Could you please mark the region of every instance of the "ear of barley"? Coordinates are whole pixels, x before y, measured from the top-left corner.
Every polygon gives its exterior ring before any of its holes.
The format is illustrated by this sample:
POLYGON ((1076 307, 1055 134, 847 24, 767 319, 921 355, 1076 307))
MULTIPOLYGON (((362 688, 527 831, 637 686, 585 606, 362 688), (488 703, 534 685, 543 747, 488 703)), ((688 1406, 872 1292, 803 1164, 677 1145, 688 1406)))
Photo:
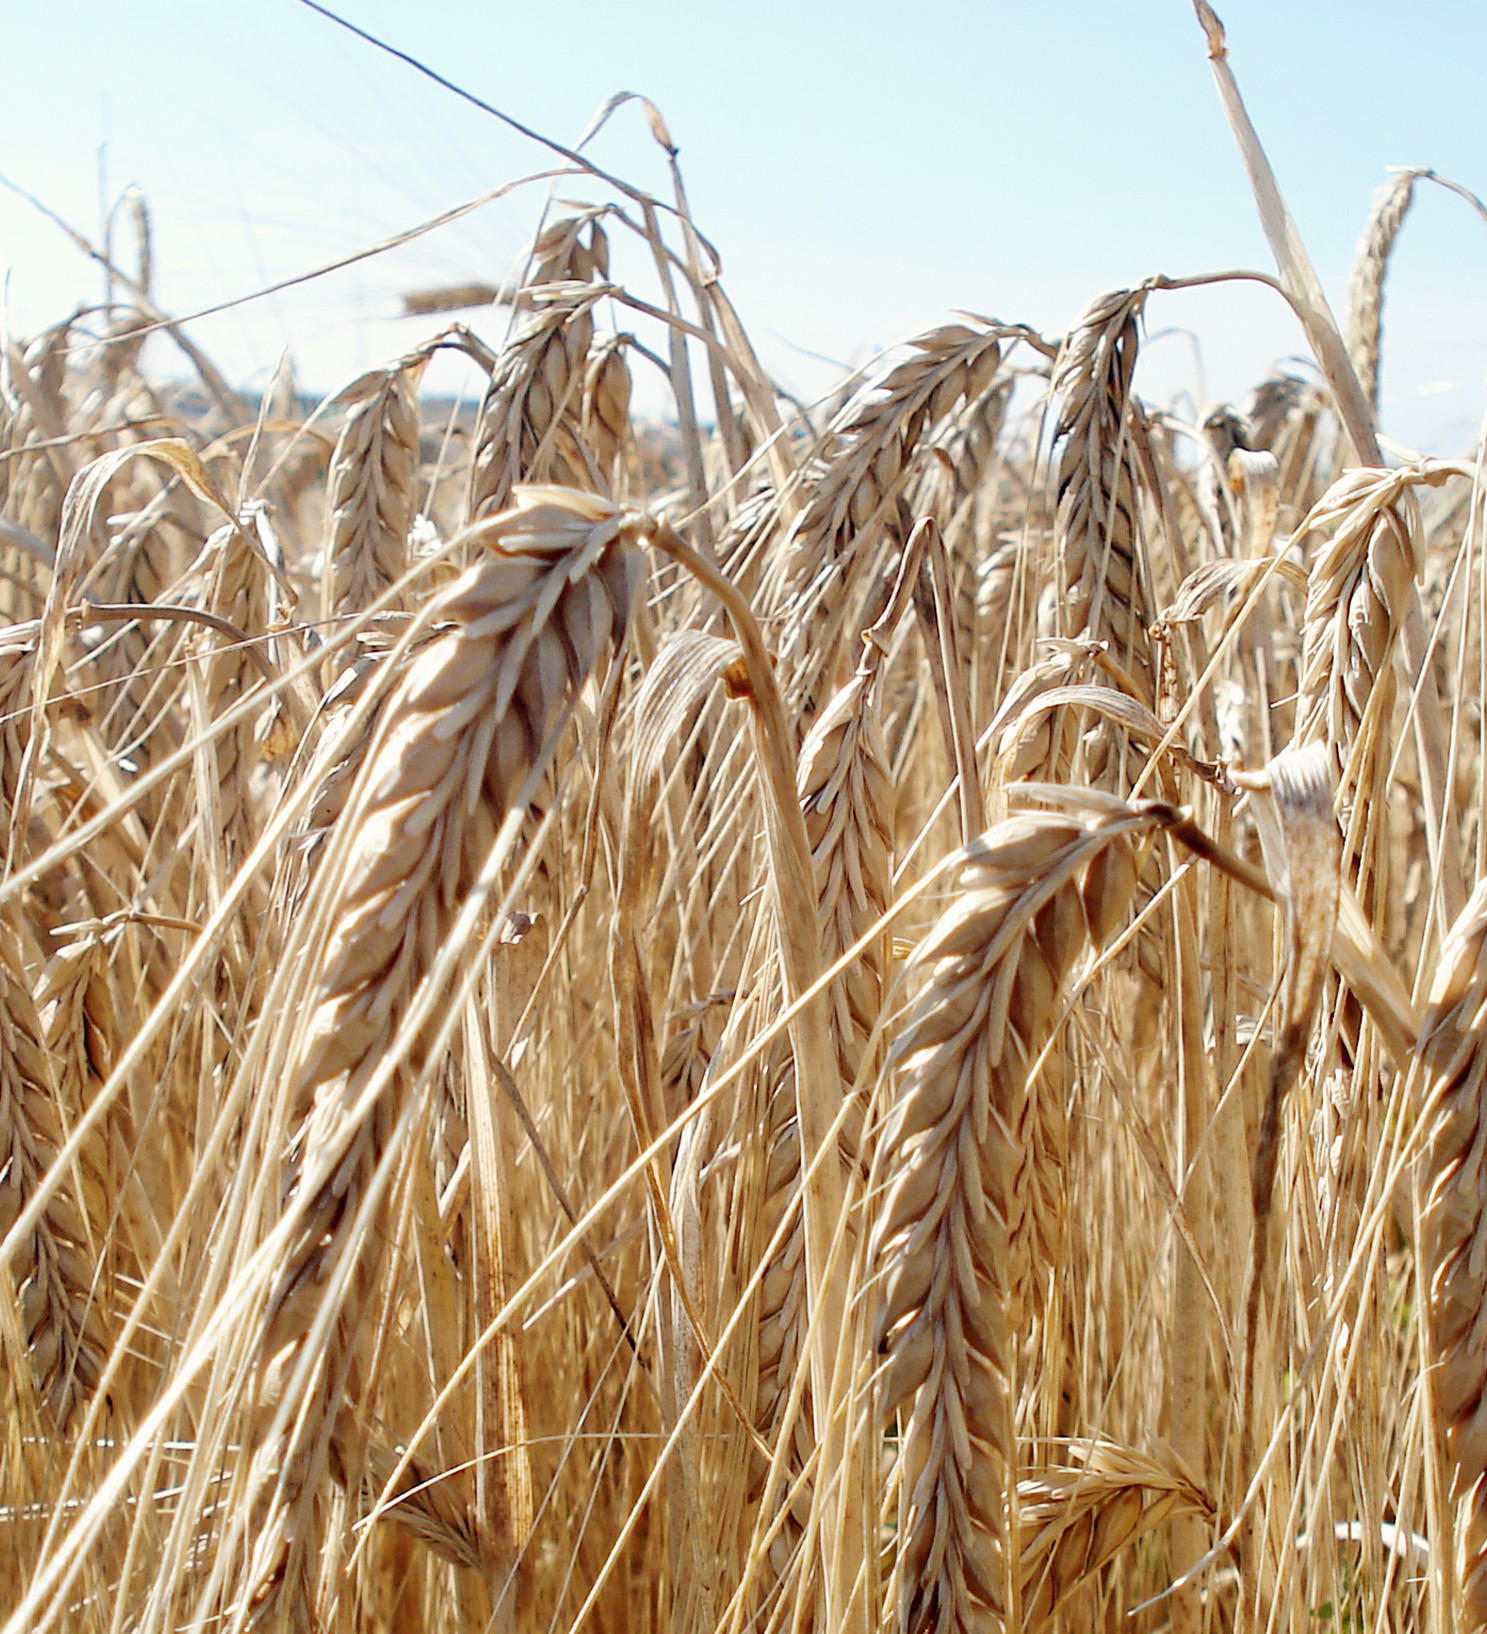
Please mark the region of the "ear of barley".
POLYGON ((1000 443, 1015 382, 1009 370, 1002 368, 988 387, 957 416, 951 433, 936 444, 936 461, 929 466, 909 507, 916 516, 945 516, 943 539, 948 560, 955 647, 967 671, 968 709, 977 731, 987 719, 986 695, 1002 662, 1006 633, 1000 624, 988 629, 981 616, 980 581, 988 552, 987 521, 995 512, 1000 477, 1004 477, 1006 462, 1000 443))
POLYGON ((334 1401, 310 1397, 291 1413, 281 1397, 326 1294, 327 1279, 348 1252, 364 1256, 336 1325, 336 1357, 325 1357, 322 1390, 351 1364, 374 1246, 349 1238, 356 1211, 399 1118, 409 1075, 395 1072, 370 1096, 367 1089, 397 1035, 408 1005, 487 857, 504 813, 531 794, 578 687, 624 633, 642 573, 636 543, 648 525, 607 503, 566 489, 521 490, 515 508, 471 530, 483 558, 440 598, 433 612, 441 632, 414 660, 383 711, 375 741, 348 800, 337 847, 322 862, 315 881, 329 911, 329 935, 318 966, 310 1015, 289 1067, 288 1096, 297 1123, 285 1199, 290 1236, 263 1331, 264 1401, 290 1429, 258 1450, 260 1499, 275 1491, 257 1538, 252 1573, 259 1620, 285 1614, 278 1590, 304 1581, 288 1523, 302 1492, 314 1492, 324 1469, 334 1420, 334 1401))
POLYGON ((13 849, 18 838, 14 832, 13 816, 31 728, 29 701, 33 688, 33 674, 39 638, 39 627, 33 624, 13 626, 0 634, 0 819, 8 836, 7 845, 13 849))
POLYGON ((947 325, 914 340, 912 356, 889 372, 878 386, 849 404, 829 430, 822 449, 804 476, 808 496, 780 559, 790 583, 767 593, 789 602, 786 664, 802 664, 805 690, 815 690, 839 660, 845 633, 859 609, 851 600, 864 592, 886 526, 894 524, 898 503, 923 440, 966 397, 979 393, 994 375, 1001 358, 1002 329, 947 325))
POLYGON ((1228 488, 1239 500, 1241 531, 1241 553, 1257 559, 1268 556, 1273 549, 1279 506, 1279 464, 1272 453, 1237 446, 1228 455, 1225 467, 1228 488))
POLYGON ((401 577, 408 567, 408 544, 417 498, 419 420, 416 391, 423 360, 416 358, 362 376, 336 398, 350 410, 340 433, 328 473, 326 502, 329 515, 321 582, 321 618, 361 611, 401 577))
MULTIPOLYGON (((1297 742, 1326 738, 1339 762, 1339 799, 1354 807, 1348 841, 1366 910, 1388 899, 1389 808, 1385 784, 1390 760, 1391 707, 1395 692, 1394 659, 1402 658, 1421 693, 1415 722, 1428 722, 1431 730, 1416 732, 1426 788, 1444 788, 1444 763, 1433 740, 1440 729, 1440 709, 1432 707, 1435 680, 1428 664, 1420 675, 1420 609, 1414 581, 1424 561, 1415 490, 1447 482, 1452 468, 1431 461, 1393 471, 1363 470, 1345 472, 1316 505, 1298 530, 1298 538, 1324 540, 1310 566, 1297 703, 1297 742)), ((1454 851, 1454 813, 1449 807, 1429 827, 1429 843, 1437 863, 1454 851)), ((1447 907, 1456 899, 1452 881, 1440 887, 1447 907)))
POLYGON ((965 404, 943 446, 943 453, 950 466, 953 484, 953 508, 957 509, 978 497, 992 472, 1011 402, 1014 381, 1003 371, 992 377, 991 382, 965 404))
POLYGON ((542 297, 532 318, 504 353, 484 400, 476 427, 469 508, 471 520, 492 516, 508 504, 517 483, 568 482, 587 483, 589 474, 579 438, 583 379, 593 335, 592 309, 599 295, 564 285, 554 295, 542 297))
MULTIPOLYGON (((56 1424, 63 1427, 99 1381, 107 1352, 106 1289, 97 1285, 98 1244, 87 1223, 98 1216, 70 1179, 55 1189, 12 1268, 20 1331, 37 1394, 56 1424)), ((19 948, 11 924, 0 919, 0 1230, 8 1231, 55 1162, 65 1137, 61 1105, 40 1015, 19 973, 19 948)), ((83 1191, 102 1189, 96 1168, 83 1191)))
POLYGON ((54 326, 22 349, 7 338, 8 381, 14 401, 9 436, 11 449, 18 452, 32 446, 36 452, 15 462, 7 499, 7 515, 44 541, 56 540, 62 499, 75 471, 74 457, 67 448, 57 446, 57 440, 65 437, 69 415, 62 390, 71 322, 54 326))
POLYGON ((1273 452, 1279 434, 1287 418, 1295 412, 1302 395, 1302 382, 1296 375, 1282 373, 1262 380, 1251 392, 1243 419, 1248 428, 1248 447, 1273 452))
POLYGON ((1388 677, 1388 663, 1397 641, 1419 563, 1418 528, 1408 490, 1414 485, 1408 472, 1349 471, 1331 487, 1298 528, 1297 539, 1313 548, 1303 632, 1302 672, 1298 706, 1298 740, 1307 742, 1325 734, 1345 764, 1376 686, 1388 677))
POLYGON ((1038 554, 1034 542, 1011 532, 997 537, 977 567, 975 589, 977 641, 974 648, 976 665, 975 719, 979 725, 990 720, 1004 695, 1004 675, 1021 658, 1020 628, 1030 622, 1031 585, 1037 577, 1038 554))
POLYGON ((583 436, 594 454, 600 473, 613 485, 618 479, 618 469, 630 432, 631 376, 625 353, 628 342, 624 336, 617 336, 600 346, 591 358, 585 373, 582 412, 583 436))
MULTIPOLYGON (((817 888, 824 963, 835 964, 887 910, 891 894, 891 856, 894 789, 878 718, 875 664, 860 671, 819 716, 801 749, 798 785, 817 888)), ((838 1068, 844 1091, 859 1081, 864 1055, 881 1009, 887 963, 886 945, 880 941, 867 947, 848 967, 833 988, 838 1068)))
MULTIPOLYGON (((209 857, 207 896, 221 879, 230 877, 251 847, 258 825, 252 776, 259 752, 254 722, 244 721, 225 730, 211 731, 213 723, 232 708, 261 677, 241 645, 231 645, 220 632, 201 630, 192 636, 195 647, 208 653, 203 676, 194 668, 188 685, 193 733, 203 740, 197 758, 200 808, 209 831, 203 848, 209 857)), ((268 566, 242 527, 229 525, 211 534, 198 565, 206 582, 199 594, 210 612, 229 621, 249 641, 261 639, 269 624, 268 566)))
POLYGON ((1252 394, 1247 413, 1252 448, 1273 453, 1279 468, 1280 525, 1289 528, 1316 503, 1336 474, 1330 432, 1333 422, 1324 390, 1291 375, 1281 375, 1261 383, 1252 394))
POLYGON ((516 483, 567 482, 586 488, 596 474, 584 452, 581 434, 585 377, 593 339, 593 309, 599 294, 584 287, 607 277, 609 243, 598 221, 591 214, 557 221, 545 230, 534 247, 531 272, 516 307, 533 314, 501 354, 477 418, 467 515, 473 520, 496 513, 509 504, 516 483))
POLYGON ((1250 447, 1251 430, 1243 417, 1229 404, 1213 407, 1205 416, 1200 429, 1213 457, 1203 462, 1195 488, 1195 500, 1223 558, 1239 552, 1239 531, 1234 494, 1227 480, 1229 459, 1233 453, 1250 447))
MULTIPOLYGON (((120 1015, 110 978, 118 953, 107 936, 85 932, 60 945, 47 964, 36 994, 36 1003, 57 1089, 59 1132, 69 1131, 86 1112, 110 1073, 127 1018, 120 1015)), ((129 1106, 121 1103, 85 1143, 72 1168, 73 1194, 86 1227, 85 1240, 97 1257, 95 1305, 111 1291, 139 1286, 143 1267, 154 1264, 160 1241, 158 1214, 162 1199, 151 1194, 139 1153, 136 1121, 129 1106)))
POLYGON ((1450 1494, 1455 1506, 1456 1571, 1460 1626, 1472 1631, 1487 1629, 1487 1441, 1481 1413, 1487 1385, 1481 1330, 1487 1303, 1487 1105, 1487 884, 1480 883, 1442 945, 1418 1048, 1418 1067, 1428 1133, 1418 1175, 1419 1249, 1425 1304, 1425 1336, 1431 1409, 1449 1460, 1450 1494))
POLYGON ((551 223, 540 232, 532 248, 530 263, 523 282, 529 289, 566 281, 582 282, 607 280, 609 273, 609 242, 601 221, 602 210, 589 210, 573 216, 561 218, 551 223))
POLYGON ((1087 817, 1035 810, 1009 819, 967 848, 956 899, 913 956, 920 990, 897 1030, 889 1059, 895 1100, 876 1153, 875 1178, 883 1188, 872 1223, 869 1260, 879 1284, 875 1336, 884 1358, 882 1405, 901 1414, 902 1497, 895 1581, 899 1625, 906 1633, 1019 1626, 1013 1536, 1015 1359, 1012 1335, 1029 1279, 1050 1269, 1029 1263, 1039 1179, 1030 1170, 1038 1081, 1029 1078, 1058 1021, 1060 987, 1085 948, 1102 942, 1126 910, 1137 881, 1132 842, 1160 819, 1144 811, 1094 805, 1087 817))
POLYGON ((1067 772, 1077 739, 1078 722, 1069 710, 1038 709, 1038 701, 1049 693, 1084 683, 1093 674, 1098 647, 1090 641, 1058 641, 1054 650, 1025 669, 1004 696, 988 729, 998 781, 1007 784, 1030 779, 1059 782, 1067 772))
POLYGON ((705 1079, 726 1015, 725 1007, 737 996, 734 991, 711 993, 672 1017, 661 1053, 660 1068, 663 1097, 663 1112, 669 1122, 695 1100, 705 1079))
MULTIPOLYGON (((20 413, 20 406, 9 390, 4 356, 0 354, 0 450, 13 455, 17 446, 16 434, 20 413)), ((8 510, 11 496, 13 460, 0 461, 0 514, 8 510)), ((41 541, 43 551, 50 552, 50 547, 41 541)), ((12 522, 9 527, 20 527, 12 522)), ((12 536, 7 538, 7 543, 12 542, 12 536)))
POLYGON ((1377 413, 1379 401, 1379 370, 1385 278, 1395 241, 1411 205, 1419 172, 1407 169, 1398 171, 1376 193, 1355 253, 1348 286, 1345 339, 1367 403, 1377 413))
MULTIPOLYGON (((68 613, 83 586, 96 576, 124 583, 120 601, 157 599, 170 589, 207 527, 195 527, 185 536, 178 523, 215 525, 228 511, 209 474, 190 444, 178 437, 160 437, 114 448, 86 462, 69 486, 60 515, 55 573, 48 588, 34 680, 32 754, 42 752, 50 732, 44 704, 64 687, 59 667, 65 650, 68 613)), ((90 688, 83 689, 95 706, 98 736, 131 768, 161 757, 184 739, 183 680, 178 666, 166 660, 180 645, 179 627, 167 622, 151 633, 124 625, 120 641, 105 643, 102 671, 120 684, 106 693, 108 708, 99 708, 90 688)), ((151 795, 141 809, 146 821, 154 825, 162 795, 151 795)), ((19 800, 23 814, 28 806, 27 779, 22 777, 19 800)))
POLYGON ((1028 1470, 1017 1483, 1024 1627, 1039 1630, 1114 1556, 1179 1513, 1212 1517, 1214 1503, 1193 1482, 1155 1459, 1105 1440, 1071 1446, 1065 1463, 1028 1470))
POLYGON ((1135 444, 1145 434, 1140 408, 1131 392, 1138 347, 1137 327, 1148 291, 1115 291, 1096 302, 1064 345, 1054 369, 1053 386, 1060 403, 1055 429, 1056 540, 1065 597, 1060 616, 1060 634, 1109 642, 1112 657, 1137 680, 1136 696, 1150 706, 1152 700, 1149 579, 1140 535, 1138 466, 1135 444))

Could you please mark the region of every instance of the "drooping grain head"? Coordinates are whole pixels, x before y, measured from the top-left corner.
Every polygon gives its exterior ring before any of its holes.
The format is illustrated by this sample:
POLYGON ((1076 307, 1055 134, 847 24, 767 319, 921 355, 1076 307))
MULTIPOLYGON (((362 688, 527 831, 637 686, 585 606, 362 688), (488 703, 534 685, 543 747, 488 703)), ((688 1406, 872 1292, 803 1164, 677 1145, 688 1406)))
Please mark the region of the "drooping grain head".
POLYGON ((403 363, 362 376, 338 398, 350 409, 332 457, 327 486, 328 527, 322 582, 322 618, 360 612, 401 577, 408 565, 408 542, 417 501, 418 433, 417 385, 422 365, 403 363))
POLYGON ((896 1031, 889 1062, 895 1100, 877 1149, 875 1177, 883 1187, 873 1222, 868 1259, 879 1282, 874 1335, 884 1358, 882 1406, 901 1415, 902 1492, 896 1584, 899 1626, 908 1634, 927 1628, 976 1629, 1016 1622, 1017 1584, 1011 1531, 1017 1460, 1012 1421, 1017 1388, 1014 1337, 1032 1283, 1055 1273, 1054 1265, 1032 1263, 1032 1246, 1050 1235, 1038 1220, 1059 1181, 1036 1167, 1057 1145, 1037 1129, 1046 1116, 1061 1122, 1064 1107, 1045 1104, 1034 1069, 1055 1028, 1062 983, 1085 950, 1104 941, 1129 904, 1137 876, 1131 843, 1154 819, 1123 807, 1086 817, 1035 810, 1007 820, 968 848, 956 898, 913 957, 920 989, 896 1031))
POLYGON ((1349 281, 1345 339, 1367 401, 1377 413, 1379 398, 1379 376, 1384 288, 1390 257, 1396 240, 1411 205, 1418 172, 1409 169, 1398 171, 1377 192, 1356 249, 1349 281))
POLYGON ((1483 1335, 1487 1296, 1487 1038, 1487 883, 1480 884, 1442 946, 1418 1051, 1428 1139, 1420 1165, 1420 1253, 1426 1292, 1425 1327, 1434 1418, 1450 1460, 1450 1485, 1456 1508, 1457 1577, 1463 1626, 1471 1630, 1487 1629, 1487 1434, 1480 1409, 1487 1390, 1483 1335))
POLYGON ((1151 613, 1139 513, 1140 478, 1135 446, 1144 433, 1140 407, 1131 392, 1138 347, 1137 326, 1148 292, 1116 291, 1096 302, 1067 341, 1055 367, 1053 385, 1061 400, 1055 430, 1056 535, 1064 593, 1060 634, 1109 641, 1113 657, 1138 681, 1137 697, 1151 703, 1151 662, 1147 632, 1151 613))
POLYGON ((786 662, 792 670, 800 666, 800 691, 808 694, 831 682, 833 667, 849 656, 842 651, 858 605, 853 604, 885 533, 897 523, 897 507, 922 440, 966 398, 978 394, 991 381, 1001 360, 1002 330, 949 324, 916 339, 912 356, 892 370, 865 399, 850 401, 829 431, 809 475, 809 496, 795 524, 780 563, 788 583, 771 593, 787 603, 786 662))
MULTIPOLYGON (((350 1254, 357 1269, 339 1312, 320 1390, 355 1364, 377 1244, 352 1235, 357 1207, 385 1156, 407 1094, 410 1073, 394 1071, 368 1093, 490 852, 504 816, 530 799, 577 691, 608 649, 622 642, 641 576, 638 543, 649 523, 580 492, 538 488, 519 491, 515 508, 471 530, 482 559, 438 599, 434 612, 440 634, 416 656, 380 715, 377 734, 316 874, 306 914, 327 913, 330 930, 311 986, 309 1021, 291 1057, 287 1090, 294 1130, 285 1195, 292 1236, 279 1265, 260 1344, 265 1369, 257 1435, 284 1406, 284 1393, 338 1264, 350 1254)), ((332 1445, 333 1402, 309 1398, 286 1443, 260 1444, 260 1498, 271 1500, 252 1569, 263 1617, 282 1615, 280 1587, 303 1584, 289 1522, 302 1493, 316 1489, 332 1445), (298 1471, 286 1493, 280 1471, 298 1471)), ((416 1041, 404 1038, 403 1049, 417 1059, 416 1041)))
MULTIPOLYGON (((107 1354, 108 1323, 101 1305, 107 1290, 95 1286, 97 1249, 88 1218, 97 1214, 79 1194, 76 1167, 52 1193, 12 1267, 20 1332, 38 1396, 61 1428, 98 1384, 107 1354)), ((32 997, 18 976, 19 947, 11 926, 0 925, 0 1132, 0 1230, 8 1231, 51 1171, 64 1142, 65 1125, 43 1028, 32 997)))

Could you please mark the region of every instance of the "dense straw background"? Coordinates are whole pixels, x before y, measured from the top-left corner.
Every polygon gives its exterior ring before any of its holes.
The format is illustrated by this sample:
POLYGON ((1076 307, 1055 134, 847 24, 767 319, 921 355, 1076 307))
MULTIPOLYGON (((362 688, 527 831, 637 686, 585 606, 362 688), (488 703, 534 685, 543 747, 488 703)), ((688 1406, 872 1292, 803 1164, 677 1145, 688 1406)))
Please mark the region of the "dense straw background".
POLYGON ((775 378, 657 103, 616 107, 645 145, 635 170, 547 151, 560 179, 515 188, 527 245, 507 273, 422 280, 387 352, 319 400, 266 355, 248 375, 178 315, 148 196, 122 193, 93 259, 110 299, 6 334, 0 372, 0 1134, 0 1610, 6 1631, 969 1631, 1487 1629, 1487 1441, 1482 1437, 1487 949, 1481 456, 1468 436, 1421 453, 1380 435, 1385 293, 1425 209, 1481 232, 1469 177, 1382 172, 1334 310, 1288 212, 1213 14, 1183 34, 1266 271, 1210 279, 1139 269, 1056 331, 1036 312, 951 310, 810 401, 775 378), (1226 403, 1148 393, 1139 360, 1194 299, 1282 309, 1307 357, 1282 370, 1265 354, 1226 403))

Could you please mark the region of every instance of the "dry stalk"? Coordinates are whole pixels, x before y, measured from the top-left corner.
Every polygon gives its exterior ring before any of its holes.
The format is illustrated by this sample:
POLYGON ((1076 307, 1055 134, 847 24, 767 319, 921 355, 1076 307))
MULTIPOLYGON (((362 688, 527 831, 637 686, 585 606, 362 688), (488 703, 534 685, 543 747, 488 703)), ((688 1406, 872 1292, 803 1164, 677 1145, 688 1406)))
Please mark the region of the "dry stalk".
MULTIPOLYGON (((1255 1468, 1255 1401, 1262 1299, 1266 1292, 1272 1224, 1271 1212, 1280 1157, 1281 1119, 1286 1100, 1302 1071, 1306 1048, 1330 966, 1342 881, 1342 837, 1334 816, 1331 758, 1324 744, 1285 751, 1249 780, 1272 885, 1286 906, 1287 948, 1284 1003, 1256 1145, 1251 1179, 1252 1231, 1245 1295, 1244 1344, 1238 1406, 1241 1476, 1247 1481, 1255 1468)), ((1241 1614, 1260 1617, 1258 1528, 1253 1525, 1241 1533, 1241 1614)))
MULTIPOLYGON (((877 678, 900 608, 893 607, 866 638, 864 654, 853 680, 833 698, 816 722, 801 750, 797 786, 811 850, 824 962, 835 965, 887 911, 891 894, 891 819, 893 790, 878 720, 877 678)), ((757 1403, 759 1426, 770 1439, 778 1437, 796 1369, 804 1352, 808 1314, 804 1216, 798 1205, 801 1180, 801 1150, 793 1063, 772 1074, 766 1101, 769 1142, 758 1241, 773 1242, 788 1212, 792 1218, 760 1284, 757 1403)), ((849 1103, 838 1140, 849 1173, 866 1169, 867 1086, 875 1077, 869 1046, 882 1005, 888 961, 887 941, 879 936, 854 959, 829 987, 839 1092, 849 1103)), ((809 1487, 799 1492, 771 1555, 780 1577, 787 1577, 787 1562, 798 1560, 799 1516, 809 1500, 809 1487)), ((796 1445, 785 1467, 793 1483, 809 1460, 810 1391, 789 1429, 796 1445)))
POLYGON ((835 1343, 847 1320, 844 1260, 836 1249, 843 1222, 843 1185, 833 1137, 840 1101, 824 997, 815 991, 822 966, 820 932, 815 915, 799 916, 794 904, 816 899, 810 849, 796 788, 790 726, 757 622, 746 600, 710 561, 662 523, 654 542, 682 565, 724 606, 740 648, 740 661, 729 676, 730 690, 747 701, 764 805, 770 888, 777 929, 780 971, 785 999, 794 1006, 789 1036, 795 1064, 796 1114, 801 1146, 802 1199, 812 1340, 810 1351, 815 1436, 824 1465, 832 1471, 838 1487, 828 1503, 829 1522, 823 1534, 826 1617, 849 1634, 866 1626, 865 1516, 856 1480, 861 1473, 847 1448, 845 1415, 832 1409, 840 1361, 835 1343))

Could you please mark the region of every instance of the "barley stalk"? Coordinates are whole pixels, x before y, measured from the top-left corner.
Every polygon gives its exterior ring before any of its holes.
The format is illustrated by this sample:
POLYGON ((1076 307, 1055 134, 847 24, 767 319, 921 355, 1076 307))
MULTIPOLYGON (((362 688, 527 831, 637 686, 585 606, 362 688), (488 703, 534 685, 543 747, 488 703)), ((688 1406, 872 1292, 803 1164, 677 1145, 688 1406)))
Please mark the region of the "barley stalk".
MULTIPOLYGON (((892 786, 878 720, 875 682, 896 608, 869 635, 856 677, 827 705, 802 747, 796 783, 810 844, 824 960, 835 965, 886 912, 891 892, 890 874, 892 786)), ((765 1103, 769 1141, 759 1239, 779 1243, 761 1284, 757 1400, 760 1425, 771 1438, 779 1436, 792 1380, 803 1352, 809 1306, 803 1212, 797 1206, 801 1180, 801 1150, 793 1066, 774 1072, 765 1103), (776 1234, 790 1213, 782 1241, 776 1234)), ((855 957, 829 989, 839 1093, 849 1101, 839 1140, 849 1170, 866 1167, 866 1058, 883 999, 888 953, 881 937, 855 957)), ((785 1466, 794 1477, 811 1452, 803 1413, 790 1425, 795 1455, 785 1466)), ((777 1568, 798 1546, 798 1527, 787 1520, 774 1553, 777 1568)))

